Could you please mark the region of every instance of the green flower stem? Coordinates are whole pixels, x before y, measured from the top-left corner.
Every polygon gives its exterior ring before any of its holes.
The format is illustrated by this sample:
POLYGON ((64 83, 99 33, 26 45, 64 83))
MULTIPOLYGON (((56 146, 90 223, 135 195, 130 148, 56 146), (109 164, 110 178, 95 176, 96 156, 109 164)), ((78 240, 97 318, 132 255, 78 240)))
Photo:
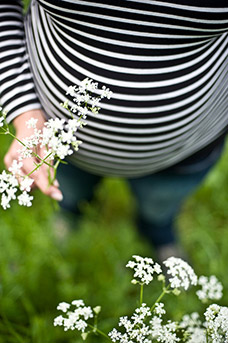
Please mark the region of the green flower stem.
POLYGON ((150 308, 151 312, 153 311, 156 305, 157 302, 158 304, 167 292, 168 294, 168 292, 170 285, 167 285, 169 286, 163 288, 163 291, 160 295, 156 300, 154 304, 151 308, 151 310, 150 308))
POLYGON ((145 285, 141 284, 140 285, 140 308, 143 302, 143 286, 145 285))
MULTIPOLYGON (((45 160, 49 158, 48 157, 53 153, 49 153, 44 159, 41 159, 41 162, 37 164, 35 168, 29 173, 26 175, 29 176, 32 174, 42 166, 43 164, 48 164, 46 163, 45 162, 45 160)), ((53 168, 53 165, 52 165, 48 163, 49 168, 50 167, 53 168)))
POLYGON ((54 165, 54 175, 52 181, 52 182, 56 179, 57 169, 61 161, 59 158, 54 165))
MULTIPOLYGON (((8 130, 5 130, 3 127, 2 130, 6 133, 4 134, 8 134, 15 139, 22 145, 27 148, 26 144, 25 144, 13 134, 8 130)), ((42 159, 39 155, 34 152, 32 152, 32 155, 41 161, 45 161, 42 163, 44 163, 50 167, 54 168, 53 167, 50 163, 49 164, 46 160, 45 162, 46 158, 44 159, 42 159)), ((48 156, 50 156, 49 154, 48 156)))
POLYGON ((97 333, 96 332, 98 333, 107 339, 111 341, 110 337, 102 331, 98 329, 98 328, 93 326, 93 325, 88 324, 88 325, 93 331, 93 332, 97 333))

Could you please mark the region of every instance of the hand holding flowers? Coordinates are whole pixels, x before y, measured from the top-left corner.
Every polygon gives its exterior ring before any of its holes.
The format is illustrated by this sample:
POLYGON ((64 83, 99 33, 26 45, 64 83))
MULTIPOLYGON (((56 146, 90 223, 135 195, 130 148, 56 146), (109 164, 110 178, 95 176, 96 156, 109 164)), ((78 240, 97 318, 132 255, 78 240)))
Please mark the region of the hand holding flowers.
POLYGON ((101 99, 111 97, 111 91, 104 86, 98 91, 98 84, 87 78, 81 82, 79 86, 70 86, 66 92, 72 99, 70 108, 67 100, 62 105, 66 110, 69 117, 68 120, 56 118, 45 121, 42 111, 38 110, 27 112, 15 119, 16 136, 11 132, 6 120, 6 112, 0 119, 0 127, 4 134, 12 136, 14 140, 5 158, 5 164, 10 172, 3 171, 0 175, 0 183, 1 205, 4 209, 9 208, 11 200, 18 200, 19 205, 31 206, 33 197, 29 193, 34 184, 45 194, 59 201, 63 198, 58 186, 56 175, 57 169, 60 163, 64 163, 63 160, 77 150, 82 142, 76 139, 76 133, 78 129, 83 127, 86 123, 85 121, 89 113, 94 114, 98 113, 99 109, 98 105, 101 99), (94 95, 99 92, 99 96, 94 95))

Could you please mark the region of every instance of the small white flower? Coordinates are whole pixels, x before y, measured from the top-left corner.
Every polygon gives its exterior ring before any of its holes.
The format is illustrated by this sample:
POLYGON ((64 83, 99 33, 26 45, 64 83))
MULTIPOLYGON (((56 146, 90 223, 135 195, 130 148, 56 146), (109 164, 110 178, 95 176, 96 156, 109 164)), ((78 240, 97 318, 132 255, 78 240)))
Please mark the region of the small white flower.
POLYGON ((77 307, 81 307, 85 306, 84 301, 80 299, 81 300, 73 300, 71 304, 77 307))
POLYGON ((179 258, 171 257, 162 263, 167 267, 167 274, 171 276, 169 277, 168 277, 170 285, 171 288, 175 289, 184 288, 186 291, 190 286, 191 285, 196 285, 197 283, 197 277, 194 271, 190 265, 186 262, 179 258))
POLYGON ((113 93, 110 89, 105 86, 102 86, 102 91, 101 98, 105 98, 110 99, 113 93))
POLYGON ((27 122, 26 120, 26 124, 27 128, 31 129, 30 128, 36 129, 36 125, 38 121, 38 119, 33 118, 29 119, 27 122))
POLYGON ((154 273, 159 274, 162 272, 161 268, 159 264, 154 262, 152 258, 144 258, 140 256, 136 255, 132 257, 136 260, 134 261, 129 261, 126 266, 132 269, 134 269, 134 283, 136 279, 139 283, 148 285, 153 279, 153 275, 154 273))
POLYGON ((15 160, 13 160, 13 161, 10 167, 9 166, 9 171, 14 175, 20 175, 21 173, 21 169, 23 165, 23 163, 19 161, 15 160))
POLYGON ((87 326, 87 323, 83 320, 82 319, 78 320, 75 324, 75 329, 79 330, 77 331, 82 331, 84 333, 85 330, 87 326))
POLYGON ((23 191, 29 192, 31 191, 31 187, 34 181, 34 180, 27 176, 23 178, 20 182, 20 190, 23 191))
POLYGON ((54 326, 62 326, 64 322, 64 317, 61 315, 57 317, 54 319, 54 326))
POLYGON ((70 308, 70 304, 65 302, 63 302, 59 303, 59 305, 57 306, 57 310, 61 310, 63 312, 68 312, 66 311, 70 308))
POLYGON ((204 313, 206 320, 206 325, 207 333, 210 338, 209 342, 218 343, 227 343, 228 341, 228 307, 226 307, 220 306, 216 304, 212 304, 207 308, 205 313, 204 313))
POLYGON ((5 195, 7 194, 3 193, 1 199, 1 205, 5 211, 7 208, 10 208, 10 205, 11 197, 5 195))
POLYGON ((216 276, 213 275, 209 277, 204 276, 200 276, 198 280, 198 284, 203 287, 202 288, 202 289, 197 291, 196 293, 198 297, 201 301, 206 302, 209 300, 217 300, 221 299, 222 295, 223 295, 222 290, 223 292, 223 287, 216 277, 216 276))
POLYGON ((160 317, 167 312, 165 310, 164 308, 164 304, 162 303, 157 303, 155 304, 154 313, 160 317))
POLYGON ((76 86, 69 86, 66 92, 66 95, 70 94, 71 96, 75 96, 76 86))
POLYGON ((61 317, 63 316, 56 317, 54 321, 54 325, 63 325, 65 331, 69 330, 75 330, 75 329, 84 333, 88 325, 86 321, 91 318, 93 318, 93 312, 90 306, 85 306, 83 300, 75 300, 70 304, 65 302, 61 302, 57 307, 57 309, 62 311, 66 313, 66 317, 61 317), (71 305, 76 306, 76 310, 75 308, 74 311, 70 311, 69 312, 71 305))
POLYGON ((25 191, 23 191, 22 194, 21 194, 17 197, 19 205, 23 206, 27 206, 28 207, 32 206, 32 202, 31 201, 33 200, 33 196, 31 196, 25 191))

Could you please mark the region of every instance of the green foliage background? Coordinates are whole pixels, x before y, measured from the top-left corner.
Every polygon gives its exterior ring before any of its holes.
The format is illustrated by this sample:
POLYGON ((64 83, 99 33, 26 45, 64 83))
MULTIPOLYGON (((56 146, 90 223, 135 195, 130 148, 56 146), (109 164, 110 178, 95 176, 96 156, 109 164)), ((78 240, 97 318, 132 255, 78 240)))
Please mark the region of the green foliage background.
MULTIPOLYGON (((138 235, 134 220, 135 202, 124 180, 108 178, 103 181, 95 191, 94 201, 82 204, 82 215, 76 224, 73 218, 68 218, 67 225, 51 200, 36 191, 33 208, 24 208, 15 204, 9 211, 0 210, 0 343, 45 343, 80 342, 73 331, 65 333, 61 328, 53 328, 53 319, 59 314, 55 307, 61 301, 71 301, 75 299, 83 299, 91 306, 102 305, 100 326, 107 331, 117 324, 117 318, 122 315, 130 314, 137 303, 138 295, 137 287, 130 284, 131 272, 124 267, 132 254, 140 254, 144 256, 153 256, 153 249, 138 235)), ((228 164, 228 146, 222 158, 196 193, 185 203, 177 221, 180 238, 196 272, 205 275, 215 274, 223 283, 225 293, 221 304, 228 305, 228 275, 227 271, 228 251, 228 164)), ((171 295, 166 302, 168 314, 177 320, 186 312, 198 311, 202 313, 204 308, 197 302, 193 289, 177 298, 171 295)), ((150 303, 155 300, 159 292, 159 286, 156 282, 145 291, 145 299, 150 303)), ((9 137, 0 136, 1 147, 0 160, 1 162, 10 142, 9 137)), ((102 341, 96 338, 89 338, 89 342, 102 341)))
MULTIPOLYGON (((137 304, 138 296, 138 287, 130 284, 131 272, 125 268, 125 264, 134 253, 144 256, 154 256, 153 249, 138 235, 134 221, 135 203, 126 183, 122 179, 104 179, 96 190, 94 200, 90 203, 81 204, 83 214, 76 224, 72 218, 68 218, 67 225, 53 202, 38 191, 35 192, 35 200, 32 208, 24 208, 14 204, 10 210, 5 211, 1 209, 0 228, 0 343, 41 343, 80 342, 73 331, 65 333, 61 328, 53 328, 53 319, 59 314, 55 307, 61 301, 71 301, 75 299, 83 299, 92 306, 102 305, 101 328, 108 330, 117 324, 117 318, 122 315, 130 314, 137 304)), ((228 195, 228 170, 227 166, 228 150, 226 147, 223 157, 207 178, 202 186, 184 205, 177 222, 182 243, 189 256, 196 273, 206 275, 215 274, 224 284, 224 297, 220 304, 228 305, 228 277, 227 272, 228 248, 228 215, 227 211, 228 195)), ((176 298, 172 296, 166 299, 168 314, 177 320, 186 312, 198 311, 202 313, 204 309, 197 300, 193 290, 176 298)), ((159 293, 159 286, 156 282, 146 289, 145 300, 151 304, 159 293)), ((9 137, 1 136, 1 162, 10 142, 9 137)), ((97 338, 90 338, 89 342, 101 341, 97 338)))

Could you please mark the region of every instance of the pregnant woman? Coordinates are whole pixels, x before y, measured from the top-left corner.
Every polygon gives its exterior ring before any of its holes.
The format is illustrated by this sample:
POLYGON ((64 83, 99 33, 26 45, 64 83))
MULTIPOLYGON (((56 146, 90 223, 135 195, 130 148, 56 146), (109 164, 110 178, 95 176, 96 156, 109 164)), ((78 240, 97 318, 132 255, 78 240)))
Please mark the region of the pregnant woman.
MULTIPOLYGON (((138 202, 138 225, 140 230, 161 254, 176 246, 173 223, 181 204, 188 194, 195 189, 218 159, 221 153, 228 123, 228 7, 227 0, 197 0, 159 0, 95 0, 32 0, 27 14, 23 16, 23 7, 19 0, 0 0, 0 103, 8 113, 8 121, 13 121, 18 138, 30 135, 24 123, 31 117, 37 118, 41 129, 46 119, 52 117, 67 118, 68 112, 58 104, 66 99, 66 91, 69 85, 77 85, 86 77, 110 88, 113 93, 112 98, 102 102, 99 115, 89 114, 86 127, 79 131, 77 138, 84 141, 79 150, 59 172, 60 190, 58 183, 48 188, 47 172, 44 166, 34 174, 35 183, 44 193, 60 201, 64 208, 77 213, 77 206, 81 199, 91 199, 94 185, 104 176, 112 175, 126 178, 138 202)), ((5 158, 7 168, 18 156, 18 143, 14 140, 5 158)), ((23 171, 27 174, 33 167, 33 159, 27 159, 23 171)))

